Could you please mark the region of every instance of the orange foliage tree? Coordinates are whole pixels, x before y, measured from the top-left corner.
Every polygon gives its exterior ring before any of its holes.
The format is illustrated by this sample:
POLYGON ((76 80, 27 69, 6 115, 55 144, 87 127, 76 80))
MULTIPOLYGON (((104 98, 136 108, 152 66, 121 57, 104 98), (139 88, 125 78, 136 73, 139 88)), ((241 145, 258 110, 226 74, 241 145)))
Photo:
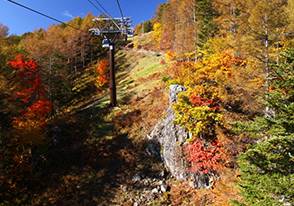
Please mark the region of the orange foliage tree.
POLYGON ((106 74, 108 65, 108 61, 101 61, 99 64, 98 68, 96 69, 95 73, 96 79, 95 77, 95 82, 94 82, 96 87, 99 88, 103 86, 107 81, 107 77, 106 74))

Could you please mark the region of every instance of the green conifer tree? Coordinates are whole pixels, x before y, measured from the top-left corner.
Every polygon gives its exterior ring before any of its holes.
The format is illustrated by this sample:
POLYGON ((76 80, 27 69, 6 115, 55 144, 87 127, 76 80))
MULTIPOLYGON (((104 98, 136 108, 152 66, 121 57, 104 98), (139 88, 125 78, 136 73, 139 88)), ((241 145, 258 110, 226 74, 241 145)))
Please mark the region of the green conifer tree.
POLYGON ((241 177, 239 184, 240 193, 247 204, 236 201, 232 201, 238 205, 294 205, 294 114, 294 49, 288 49, 282 56, 282 63, 279 65, 273 65, 271 84, 271 90, 265 97, 265 104, 267 111, 264 116, 256 118, 251 123, 237 122, 233 123, 237 130, 247 134, 247 138, 251 134, 258 138, 257 144, 253 146, 245 152, 239 155, 239 162, 241 177))

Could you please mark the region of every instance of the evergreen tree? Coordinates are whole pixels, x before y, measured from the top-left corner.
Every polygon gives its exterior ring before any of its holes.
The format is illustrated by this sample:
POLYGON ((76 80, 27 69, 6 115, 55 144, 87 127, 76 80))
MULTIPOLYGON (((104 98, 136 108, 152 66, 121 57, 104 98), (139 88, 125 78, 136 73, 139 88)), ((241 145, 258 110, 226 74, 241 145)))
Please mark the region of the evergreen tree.
MULTIPOLYGON (((240 192, 248 205, 282 205, 294 203, 294 166, 293 162, 294 148, 294 101, 294 49, 288 49, 282 56, 282 63, 279 65, 273 65, 273 71, 271 83, 271 89, 265 98, 265 105, 271 112, 261 117, 255 118, 253 122, 248 123, 240 122, 234 124, 239 131, 247 134, 247 136, 254 136, 259 139, 257 144, 253 146, 244 153, 239 155, 239 160, 241 176, 241 180, 239 183, 240 192)), ((238 205, 244 205, 241 202, 235 201, 238 205)))

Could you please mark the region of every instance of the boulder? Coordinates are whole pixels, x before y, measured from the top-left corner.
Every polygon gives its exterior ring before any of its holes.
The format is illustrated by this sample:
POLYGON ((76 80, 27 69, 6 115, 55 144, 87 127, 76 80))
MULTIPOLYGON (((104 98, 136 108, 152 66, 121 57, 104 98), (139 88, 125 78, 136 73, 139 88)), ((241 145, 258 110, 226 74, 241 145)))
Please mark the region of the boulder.
POLYGON ((152 142, 159 142, 161 150, 160 153, 162 159, 165 165, 167 171, 174 177, 179 180, 186 181, 190 181, 190 185, 194 187, 199 189, 210 188, 209 179, 208 175, 201 174, 197 174, 189 170, 189 163, 186 156, 184 149, 188 144, 187 140, 191 135, 187 130, 179 125, 172 123, 177 118, 172 108, 172 104, 176 103, 177 99, 177 94, 180 92, 186 91, 186 87, 179 85, 170 85, 169 100, 170 105, 168 109, 166 114, 165 119, 159 121, 155 126, 153 130, 148 137, 152 142))

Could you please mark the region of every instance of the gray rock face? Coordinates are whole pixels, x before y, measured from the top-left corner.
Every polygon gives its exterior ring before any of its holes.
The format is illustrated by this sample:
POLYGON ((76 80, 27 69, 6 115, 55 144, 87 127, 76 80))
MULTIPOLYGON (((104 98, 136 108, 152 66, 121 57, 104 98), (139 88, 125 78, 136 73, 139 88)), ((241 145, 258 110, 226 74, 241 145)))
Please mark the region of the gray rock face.
POLYGON ((172 176, 173 176, 179 180, 186 181, 190 181, 190 183, 193 187, 201 189, 210 187, 209 183, 209 179, 208 175, 196 174, 193 172, 189 171, 189 163, 186 156, 184 149, 188 144, 186 140, 189 138, 190 133, 178 125, 174 124, 173 121, 176 117, 172 107, 172 103, 176 103, 177 99, 177 94, 180 92, 186 91, 186 88, 180 85, 170 85, 169 99, 170 105, 167 111, 165 119, 160 121, 154 128, 150 135, 147 137, 153 141, 158 141, 161 146, 161 158, 163 159, 165 166, 172 176))
POLYGON ((170 105, 177 102, 177 94, 181 92, 186 91, 186 88, 184 86, 178 85, 170 85, 169 99, 170 107, 172 106, 170 105))

